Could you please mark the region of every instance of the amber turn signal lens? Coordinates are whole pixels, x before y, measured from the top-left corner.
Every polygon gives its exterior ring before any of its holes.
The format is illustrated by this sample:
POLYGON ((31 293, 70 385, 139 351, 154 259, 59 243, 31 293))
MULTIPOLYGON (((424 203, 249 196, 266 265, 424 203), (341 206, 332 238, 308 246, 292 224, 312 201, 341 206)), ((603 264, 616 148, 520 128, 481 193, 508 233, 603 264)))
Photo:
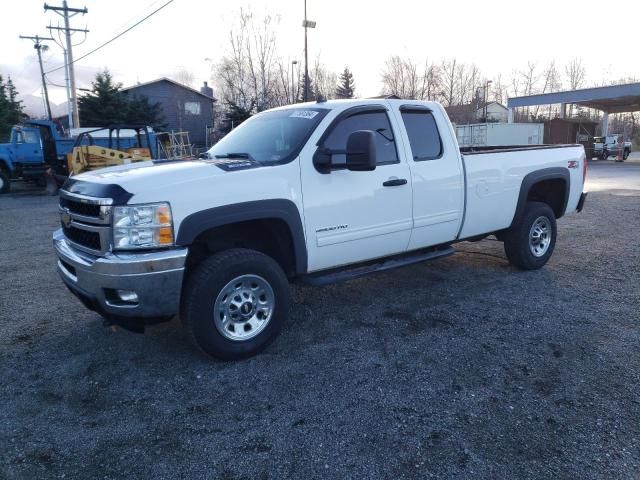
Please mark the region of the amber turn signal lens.
POLYGON ((156 224, 161 225, 170 225, 172 220, 171 215, 170 208, 166 205, 162 205, 156 208, 156 224))
POLYGON ((160 227, 157 231, 157 243, 162 245, 173 244, 173 234, 172 227, 160 227))

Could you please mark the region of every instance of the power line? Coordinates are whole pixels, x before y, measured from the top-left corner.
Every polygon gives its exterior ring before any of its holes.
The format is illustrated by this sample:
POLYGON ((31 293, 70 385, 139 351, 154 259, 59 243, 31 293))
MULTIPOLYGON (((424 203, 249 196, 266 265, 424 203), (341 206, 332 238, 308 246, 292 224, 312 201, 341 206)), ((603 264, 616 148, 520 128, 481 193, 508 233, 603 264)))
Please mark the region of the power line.
MULTIPOLYGON (((85 54, 75 59, 71 62, 69 62, 69 65, 76 63, 78 61, 83 59, 101 49, 119 38, 133 29, 170 4, 175 0, 170 0, 146 16, 130 27, 120 33, 114 37, 102 44, 85 54)), ((61 69, 64 68, 64 64, 60 66, 46 72, 44 73, 48 74, 61 69)))

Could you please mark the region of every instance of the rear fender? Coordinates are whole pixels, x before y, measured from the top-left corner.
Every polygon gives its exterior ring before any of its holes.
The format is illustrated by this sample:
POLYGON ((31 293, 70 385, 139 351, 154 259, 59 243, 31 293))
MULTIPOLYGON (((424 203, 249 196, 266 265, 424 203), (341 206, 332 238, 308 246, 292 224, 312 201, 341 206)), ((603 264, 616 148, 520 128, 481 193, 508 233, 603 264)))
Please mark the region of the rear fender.
POLYGON ((556 218, 562 217, 566 212, 570 190, 570 174, 568 169, 560 167, 554 167, 538 170, 530 173, 525 176, 521 185, 516 210, 511 225, 512 228, 518 222, 524 213, 529 194, 534 186, 542 181, 553 180, 561 180, 565 182, 564 194, 562 201, 562 208, 559 216, 556 211, 556 218))

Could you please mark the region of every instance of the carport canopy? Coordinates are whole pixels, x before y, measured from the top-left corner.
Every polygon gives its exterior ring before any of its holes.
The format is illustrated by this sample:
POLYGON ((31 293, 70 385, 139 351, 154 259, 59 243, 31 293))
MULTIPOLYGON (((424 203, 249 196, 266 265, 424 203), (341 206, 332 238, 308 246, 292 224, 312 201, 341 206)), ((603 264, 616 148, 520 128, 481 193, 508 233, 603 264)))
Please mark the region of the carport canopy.
POLYGON ((603 122, 603 135, 608 134, 608 113, 618 113, 640 111, 640 83, 625 84, 575 90, 509 98, 507 104, 509 111, 509 122, 513 122, 513 108, 540 105, 559 104, 563 106, 560 117, 564 118, 565 104, 574 104, 604 111, 603 122))

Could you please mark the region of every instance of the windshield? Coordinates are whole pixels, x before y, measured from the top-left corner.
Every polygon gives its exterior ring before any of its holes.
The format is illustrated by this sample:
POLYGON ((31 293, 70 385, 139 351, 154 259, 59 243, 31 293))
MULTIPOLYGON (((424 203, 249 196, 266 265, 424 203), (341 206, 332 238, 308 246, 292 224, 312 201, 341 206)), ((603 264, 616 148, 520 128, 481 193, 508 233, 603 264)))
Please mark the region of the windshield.
POLYGON ((208 151, 209 158, 250 158, 261 163, 270 164, 284 163, 291 160, 298 154, 305 142, 328 111, 324 109, 306 108, 291 109, 265 112, 255 115, 230 132, 208 151))

